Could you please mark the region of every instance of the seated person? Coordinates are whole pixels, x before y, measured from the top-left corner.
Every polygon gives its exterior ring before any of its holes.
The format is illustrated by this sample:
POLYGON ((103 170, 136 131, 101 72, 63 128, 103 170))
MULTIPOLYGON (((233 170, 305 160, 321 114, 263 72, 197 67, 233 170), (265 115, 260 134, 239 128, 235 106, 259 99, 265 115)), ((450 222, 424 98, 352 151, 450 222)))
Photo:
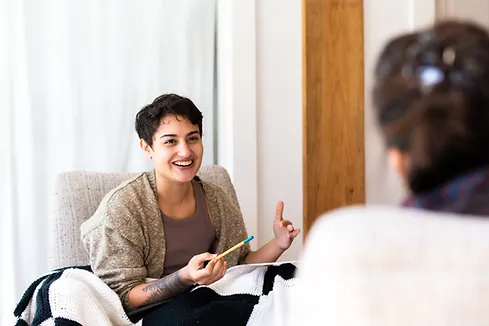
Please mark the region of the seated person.
POLYGON ((190 99, 173 94, 164 94, 139 111, 136 116, 135 127, 140 140, 140 147, 153 163, 154 171, 143 173, 115 188, 106 195, 94 215, 81 226, 82 241, 89 254, 91 266, 95 274, 118 294, 127 313, 140 307, 174 297, 194 284, 208 285, 222 278, 227 268, 237 264, 275 262, 301 231, 293 227, 292 223, 282 219, 283 203, 278 203, 273 227, 275 238, 256 251, 251 251, 248 244, 218 260, 213 258, 247 237, 244 220, 239 209, 220 187, 199 179, 196 175, 201 165, 203 153, 202 134, 202 114, 190 99))
POLYGON ((489 113, 489 35, 487 31, 471 23, 446 21, 438 23, 434 27, 401 36, 390 41, 381 53, 376 70, 376 83, 373 93, 376 118, 386 143, 388 159, 393 168, 405 183, 411 194, 402 204, 406 207, 415 207, 434 211, 485 216, 489 215, 489 113))
MULTIPOLYGON (((478 312, 484 305, 485 279, 476 272, 481 269, 471 261, 489 247, 473 232, 484 217, 489 216, 489 32, 471 22, 455 21, 442 21, 429 28, 404 34, 389 40, 381 52, 376 68, 373 95, 375 116, 385 142, 388 162, 404 182, 410 193, 402 204, 404 208, 377 206, 343 208, 326 214, 317 221, 309 234, 299 266, 297 290, 301 295, 296 295, 291 315, 292 325, 299 321, 305 325, 347 324, 418 325, 432 324, 447 325, 472 324, 466 320, 487 315, 478 312), (450 233, 455 222, 464 234, 450 233), (443 246, 430 239, 436 239, 451 249, 437 251, 443 246), (329 293, 318 302, 314 295, 329 293), (470 287, 476 279, 478 286, 470 287), (331 250, 333 243, 338 246, 331 250)), ((482 317, 477 323, 484 324, 488 318, 482 317)))

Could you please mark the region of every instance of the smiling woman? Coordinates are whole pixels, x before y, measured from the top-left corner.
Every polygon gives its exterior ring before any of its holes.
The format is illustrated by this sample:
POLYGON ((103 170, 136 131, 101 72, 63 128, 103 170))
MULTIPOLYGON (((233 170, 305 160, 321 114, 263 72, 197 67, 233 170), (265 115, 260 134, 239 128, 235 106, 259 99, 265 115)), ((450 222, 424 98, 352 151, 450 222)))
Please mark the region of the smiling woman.
POLYGON ((140 147, 153 164, 153 171, 143 173, 117 187, 107 194, 94 215, 81 226, 82 240, 89 254, 92 270, 119 295, 126 311, 134 311, 176 296, 195 284, 209 285, 222 278, 228 267, 243 263, 262 263, 276 261, 291 244, 300 231, 282 217, 283 203, 278 203, 273 226, 275 238, 253 253, 247 243, 221 259, 216 259, 216 254, 221 253, 248 237, 243 218, 239 209, 220 187, 202 180, 196 176, 202 163, 203 152, 202 135, 203 114, 190 99, 174 94, 166 94, 156 98, 152 103, 142 108, 136 116, 135 126, 140 140, 140 147))

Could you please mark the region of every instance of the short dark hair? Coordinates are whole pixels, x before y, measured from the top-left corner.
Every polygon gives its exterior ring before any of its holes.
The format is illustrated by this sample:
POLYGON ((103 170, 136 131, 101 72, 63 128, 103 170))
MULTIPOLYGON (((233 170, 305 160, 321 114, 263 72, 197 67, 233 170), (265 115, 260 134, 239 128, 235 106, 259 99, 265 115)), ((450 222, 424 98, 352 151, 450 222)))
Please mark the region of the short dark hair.
POLYGON ((452 179, 460 175, 489 164, 489 34, 483 27, 470 22, 455 20, 445 20, 437 23, 432 27, 396 37, 390 40, 382 50, 376 66, 375 75, 376 82, 373 91, 373 99, 377 121, 381 128, 388 147, 397 149, 407 154, 410 159, 407 174, 408 185, 413 193, 417 194, 433 190, 452 179))
POLYGON ((170 114, 188 119, 193 125, 198 125, 199 130, 201 137, 203 133, 202 125, 203 117, 202 113, 190 99, 173 93, 170 93, 159 96, 151 103, 142 108, 137 114, 135 120, 135 128, 139 138, 144 140, 149 146, 153 146, 153 137, 161 122, 164 117, 170 114))

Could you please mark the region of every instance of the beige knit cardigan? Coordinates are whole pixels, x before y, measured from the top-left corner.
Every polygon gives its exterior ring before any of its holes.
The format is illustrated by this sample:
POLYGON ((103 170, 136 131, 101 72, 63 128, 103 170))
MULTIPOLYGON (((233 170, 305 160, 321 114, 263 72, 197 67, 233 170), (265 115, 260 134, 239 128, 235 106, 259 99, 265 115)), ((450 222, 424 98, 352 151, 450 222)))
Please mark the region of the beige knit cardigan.
MULTIPOLYGON (((91 267, 96 275, 118 294, 126 311, 134 310, 128 300, 128 293, 135 286, 145 282, 147 278, 158 278, 162 277, 166 250, 164 230, 156 195, 156 184, 155 171, 143 173, 113 189, 105 196, 94 215, 81 225, 81 231, 82 241, 89 254, 91 267)), ((219 254, 247 237, 245 224, 239 209, 221 188, 211 183, 204 181, 200 181, 203 186, 210 214, 216 233, 216 240, 211 251, 219 254)), ((250 250, 249 244, 238 249, 224 257, 229 267, 242 263, 250 250)))

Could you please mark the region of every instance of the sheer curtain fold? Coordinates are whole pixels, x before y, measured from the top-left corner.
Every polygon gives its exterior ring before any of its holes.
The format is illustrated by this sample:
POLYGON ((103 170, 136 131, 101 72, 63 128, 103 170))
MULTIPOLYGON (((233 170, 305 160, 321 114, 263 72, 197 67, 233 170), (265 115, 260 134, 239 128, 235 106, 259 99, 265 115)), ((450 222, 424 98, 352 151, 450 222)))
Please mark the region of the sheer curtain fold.
POLYGON ((0 125, 0 214, 3 223, 0 229, 1 258, 0 324, 8 324, 15 304, 28 284, 47 270, 48 233, 53 181, 58 172, 74 170, 109 171, 141 171, 151 168, 151 164, 140 151, 134 127, 134 116, 140 108, 162 93, 175 92, 191 97, 204 113, 204 164, 214 163, 214 118, 215 0, 107 0, 64 1, 60 0, 0 0, 0 125))

